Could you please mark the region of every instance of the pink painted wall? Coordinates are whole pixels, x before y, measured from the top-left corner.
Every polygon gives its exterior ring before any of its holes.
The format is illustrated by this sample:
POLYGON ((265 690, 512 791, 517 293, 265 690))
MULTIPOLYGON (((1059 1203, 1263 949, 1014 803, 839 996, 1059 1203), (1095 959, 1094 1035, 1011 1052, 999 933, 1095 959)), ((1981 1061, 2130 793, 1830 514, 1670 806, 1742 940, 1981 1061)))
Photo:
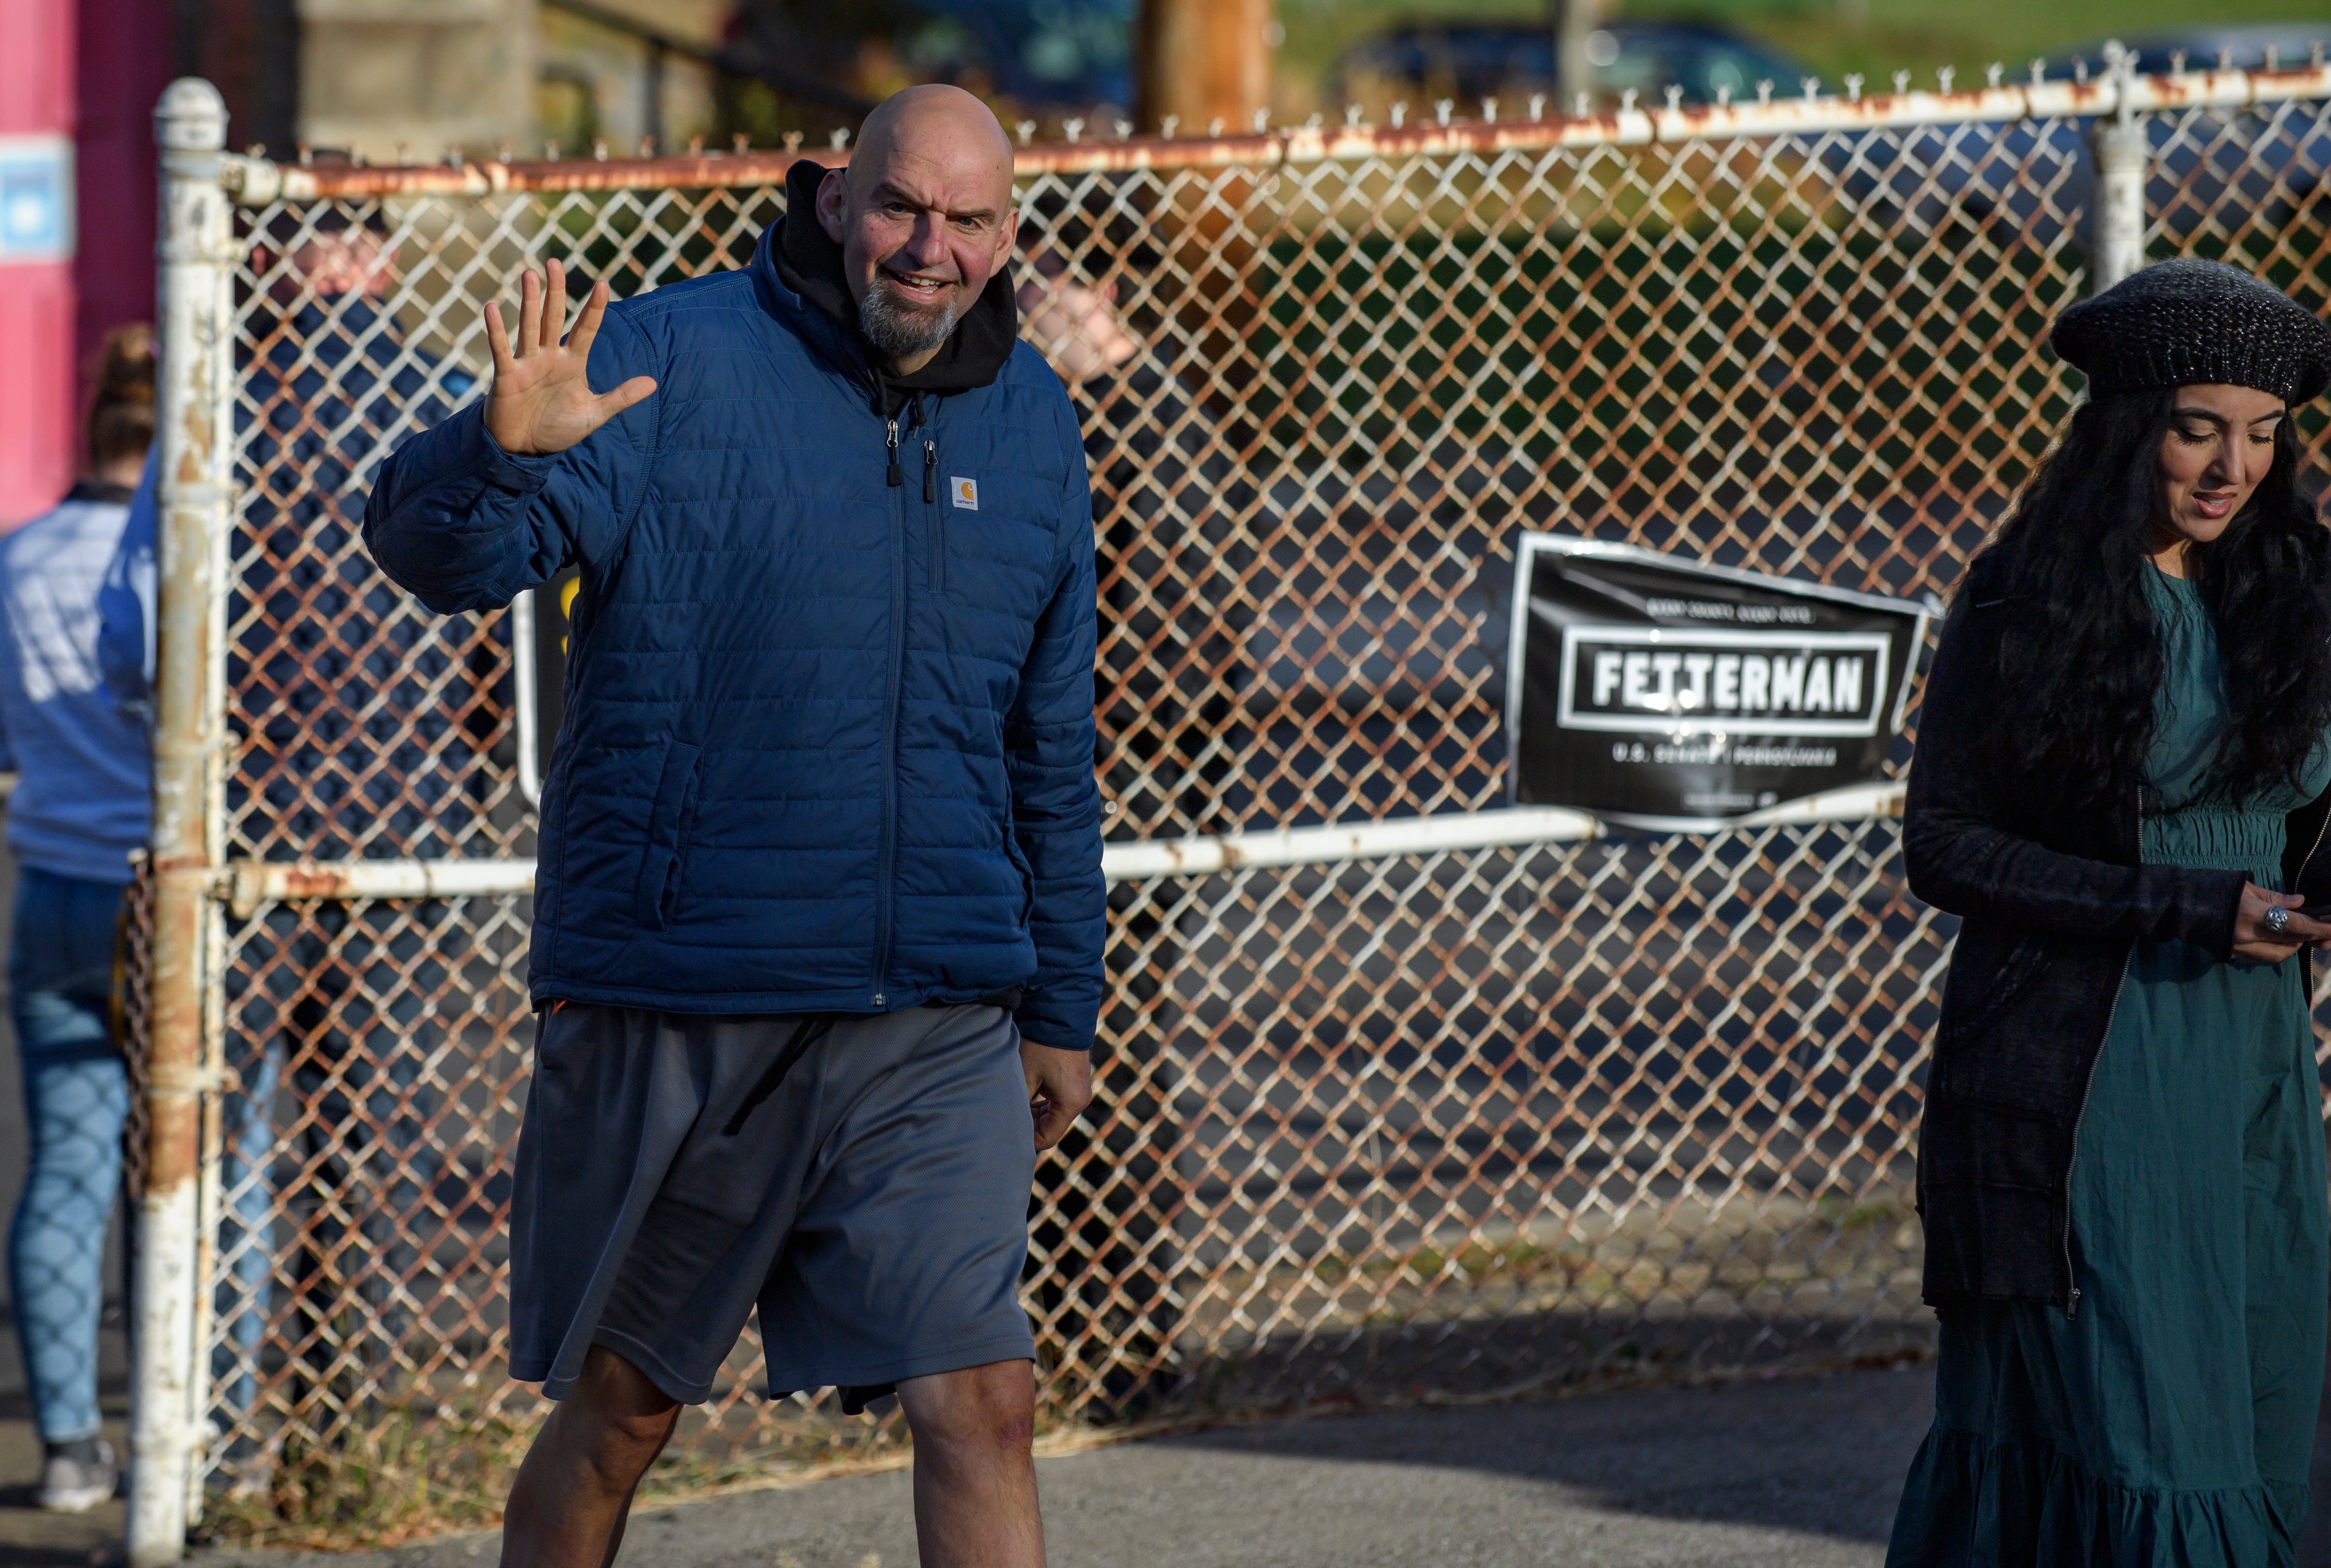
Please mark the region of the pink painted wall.
POLYGON ((150 112, 170 76, 170 0, 0 0, 0 528, 45 510, 68 489, 79 461, 82 414, 96 351, 109 329, 154 317, 157 190, 150 112), (44 238, 36 223, 14 222, 37 197, 44 158, 49 170, 64 174, 55 233, 44 238))
MULTIPOLYGON (((73 346, 75 295, 70 262, 0 262, 0 530, 15 526, 53 506, 70 485, 78 461, 77 404, 73 346)), ((37 0, 5 0, 8 4, 29 4, 37 0)))
POLYGON ((62 140, 74 130, 76 0, 0 0, 0 526, 10 526, 51 506, 69 483, 76 462, 75 298, 69 224, 53 209, 71 194, 52 177, 64 172, 62 140))
POLYGON ((74 111, 76 0, 11 0, 0 8, 0 135, 47 130, 70 130, 74 111))

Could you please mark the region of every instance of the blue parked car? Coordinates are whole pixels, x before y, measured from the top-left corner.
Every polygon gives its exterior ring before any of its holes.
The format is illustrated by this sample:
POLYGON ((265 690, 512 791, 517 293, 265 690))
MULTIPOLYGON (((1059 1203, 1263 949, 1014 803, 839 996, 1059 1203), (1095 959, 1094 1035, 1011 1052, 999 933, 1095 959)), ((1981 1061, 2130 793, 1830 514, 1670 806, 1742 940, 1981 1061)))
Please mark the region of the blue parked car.
POLYGON ((924 14, 897 35, 902 60, 916 74, 956 79, 976 72, 993 92, 1008 97, 1024 108, 1076 111, 1131 106, 1134 92, 1130 62, 1132 0, 919 0, 912 8, 924 14))
MULTIPOLYGON (((1343 97, 1365 96, 1370 89, 1412 92, 1419 100, 1451 97, 1469 114, 1482 97, 1497 97, 1517 105, 1532 93, 1556 94, 1557 84, 1556 42, 1551 27, 1494 24, 1404 24, 1347 50, 1337 68, 1337 85, 1343 97)), ((1656 105, 1668 84, 1679 86, 1686 103, 1713 103, 1726 91, 1736 99, 1752 97, 1758 81, 1772 81, 1778 93, 1793 92, 1808 71, 1801 63, 1766 44, 1706 24, 1615 20, 1589 36, 1586 47, 1599 93, 1609 99, 1632 89, 1647 107, 1656 105)))
MULTIPOLYGON (((739 0, 718 64, 734 74, 758 78, 791 96, 859 114, 881 94, 883 80, 902 71, 910 80, 952 81, 1020 112, 1034 115, 1080 115, 1099 119, 1125 112, 1133 100, 1131 52, 1134 0, 855 0, 844 5, 813 0, 739 0), (870 60, 882 54, 889 63, 870 70, 870 60)), ((580 5, 590 0, 548 0, 553 5, 580 5)))
MULTIPOLYGON (((2174 54, 2184 53, 2187 69, 2198 71, 2217 68, 2222 55, 2231 69, 2264 70, 2269 51, 2276 51, 2279 64, 2285 70, 2306 65, 2316 44, 2331 44, 2331 20, 2240 25, 2203 26, 2130 34, 2119 40, 2137 56, 2136 69, 2148 74, 2169 74, 2175 67, 2174 54)), ((2046 61, 2046 75, 2054 81, 2072 78, 2083 62, 2092 75, 2103 70, 2106 41, 2101 40, 2060 52, 2046 61)))

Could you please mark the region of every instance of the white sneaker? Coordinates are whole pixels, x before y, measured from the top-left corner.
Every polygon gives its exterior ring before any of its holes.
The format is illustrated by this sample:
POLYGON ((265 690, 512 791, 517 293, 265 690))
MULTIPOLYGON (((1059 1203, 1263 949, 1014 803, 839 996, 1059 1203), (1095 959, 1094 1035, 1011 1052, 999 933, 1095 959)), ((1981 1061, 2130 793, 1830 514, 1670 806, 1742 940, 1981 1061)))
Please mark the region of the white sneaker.
POLYGON ((95 1459, 81 1459, 59 1453, 45 1459, 41 1481, 34 1497, 36 1507, 48 1512, 81 1514, 112 1498, 119 1486, 119 1471, 113 1450, 108 1444, 99 1440, 95 1459))

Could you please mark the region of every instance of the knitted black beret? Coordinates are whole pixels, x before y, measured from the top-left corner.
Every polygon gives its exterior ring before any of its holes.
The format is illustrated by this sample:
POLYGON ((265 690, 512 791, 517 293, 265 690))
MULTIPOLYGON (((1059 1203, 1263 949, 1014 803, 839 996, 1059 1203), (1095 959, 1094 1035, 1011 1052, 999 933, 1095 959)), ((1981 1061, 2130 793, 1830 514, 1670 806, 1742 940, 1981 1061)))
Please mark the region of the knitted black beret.
POLYGON ((2331 385, 2331 328, 2308 309, 2249 273, 2218 261, 2178 258, 2145 268, 2106 290, 2063 311, 2050 339, 2058 356, 2086 372, 2095 394, 2195 385, 2238 385, 2270 393, 2294 404, 2313 399, 2331 385))

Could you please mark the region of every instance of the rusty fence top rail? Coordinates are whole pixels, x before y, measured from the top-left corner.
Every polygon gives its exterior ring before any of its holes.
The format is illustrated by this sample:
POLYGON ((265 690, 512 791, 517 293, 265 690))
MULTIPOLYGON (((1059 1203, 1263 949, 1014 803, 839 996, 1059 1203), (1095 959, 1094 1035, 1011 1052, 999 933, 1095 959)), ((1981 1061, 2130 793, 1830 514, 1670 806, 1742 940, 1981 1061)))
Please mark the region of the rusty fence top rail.
MULTIPOLYGON (((1612 830, 1590 813, 1553 806, 1527 806, 1457 813, 1341 822, 1315 827, 1114 842, 1103 846, 1104 875, 1114 884, 1270 867, 1328 866, 1348 861, 1579 841, 1603 837, 1612 830)), ((218 888, 240 918, 266 903, 350 898, 442 898, 529 894, 538 867, 534 858, 448 858, 435 860, 234 860, 219 873, 218 888)), ((1900 780, 1845 787, 1748 813, 1726 824, 1726 832, 1827 822, 1856 822, 1898 814, 1906 786, 1900 780)))
MULTIPOLYGON (((1845 94, 1821 93, 1813 78, 1785 97, 1776 90, 1758 101, 1685 107, 1672 90, 1666 104, 1594 115, 1464 119, 1440 113, 1421 123, 1370 125, 1351 109, 1340 127, 1314 123, 1242 135, 1195 138, 1122 135, 1021 146, 1014 165, 1021 176, 1295 164, 1465 153, 1486 154, 1950 124, 2089 117, 2117 112, 2242 107, 2331 96, 2331 66, 2318 63, 2288 71, 2198 70, 2126 78, 2109 71, 2084 81, 2006 82, 1995 65, 1984 88, 1964 90, 1912 90, 1900 72, 1894 93, 1862 95, 1853 77, 1845 94)), ((842 148, 620 158, 591 157, 552 160, 452 160, 433 165, 303 165, 235 155, 223 159, 221 181, 242 204, 433 195, 483 196, 505 193, 766 186, 780 184, 793 163, 805 159, 830 166, 848 161, 842 148)))

